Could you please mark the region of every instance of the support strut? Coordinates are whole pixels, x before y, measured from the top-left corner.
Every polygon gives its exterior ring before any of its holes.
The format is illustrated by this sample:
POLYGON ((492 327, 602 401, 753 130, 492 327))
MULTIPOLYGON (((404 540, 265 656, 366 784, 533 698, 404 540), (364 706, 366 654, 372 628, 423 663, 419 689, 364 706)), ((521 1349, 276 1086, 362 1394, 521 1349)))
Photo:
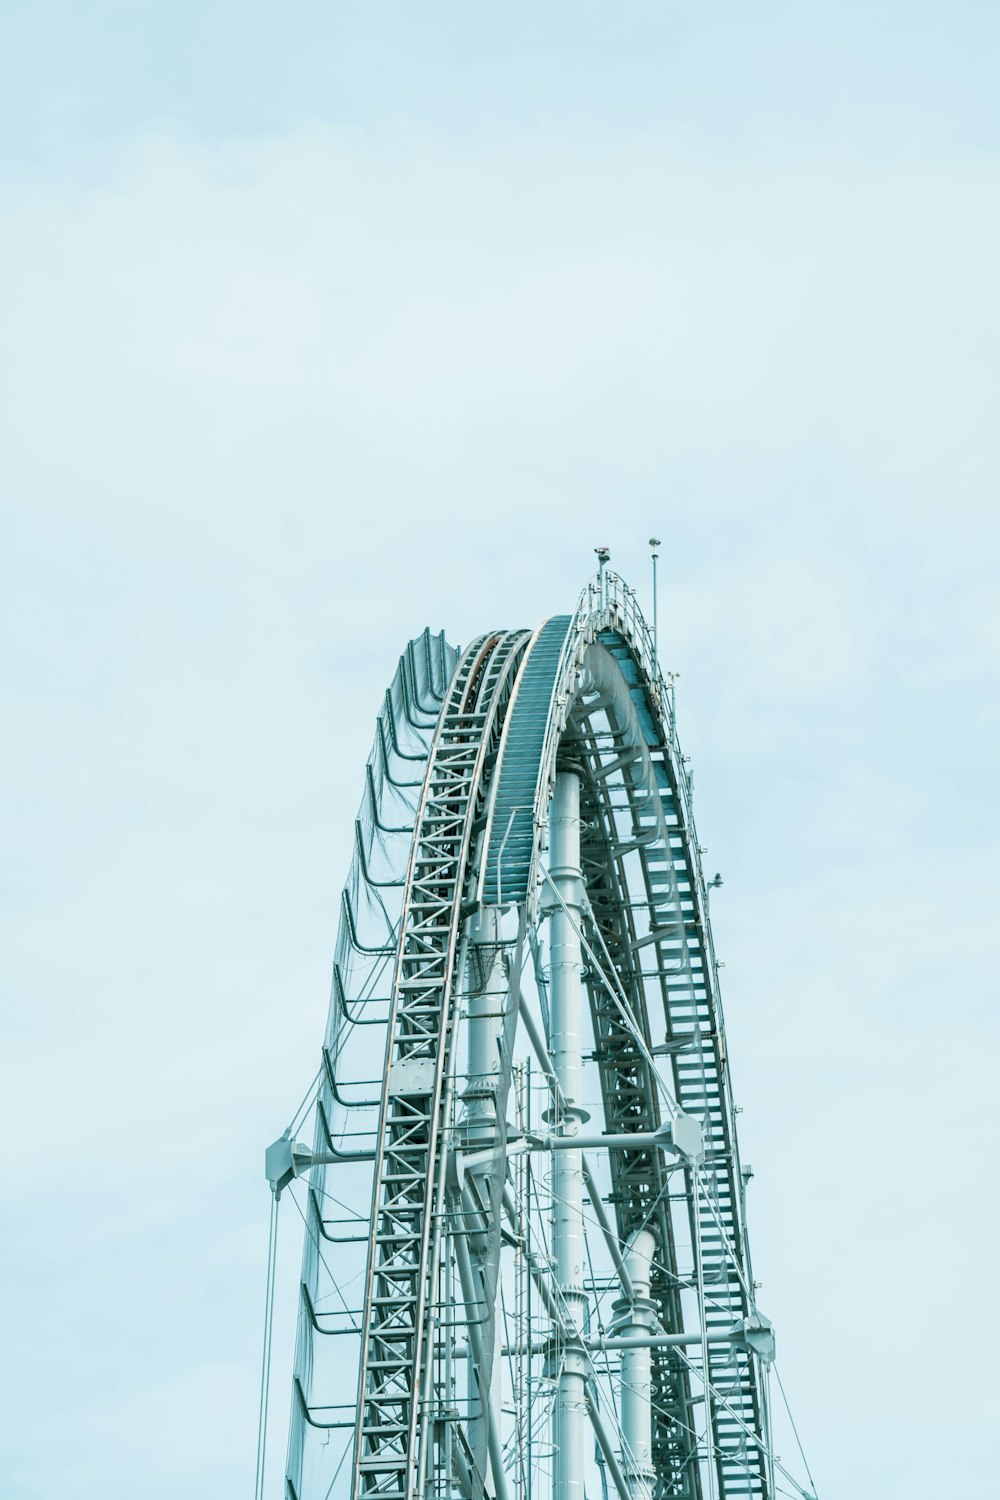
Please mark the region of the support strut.
MULTIPOLYGON (((582 1077, 580 913, 584 894, 580 861, 580 781, 576 772, 562 771, 556 777, 551 823, 550 879, 559 900, 550 912, 551 1057, 561 1096, 554 1108, 555 1134, 574 1136, 587 1113, 580 1107, 582 1077)), ((584 1500, 584 1434, 588 1411, 586 1384, 590 1366, 582 1345, 585 1298, 583 1283, 584 1241, 582 1152, 570 1148, 554 1152, 552 1170, 552 1239, 557 1282, 564 1315, 579 1337, 565 1344, 565 1325, 553 1329, 555 1349, 550 1365, 556 1388, 553 1422, 555 1455, 553 1500, 584 1500)))
POLYGON ((655 1472, 652 1465, 651 1352, 648 1340, 656 1327, 656 1309, 650 1295, 651 1266, 656 1252, 656 1239, 648 1229, 636 1231, 629 1242, 625 1262, 633 1290, 632 1299, 615 1303, 616 1327, 626 1338, 634 1336, 636 1343, 621 1350, 621 1379, 622 1465, 632 1500, 652 1500, 655 1472))

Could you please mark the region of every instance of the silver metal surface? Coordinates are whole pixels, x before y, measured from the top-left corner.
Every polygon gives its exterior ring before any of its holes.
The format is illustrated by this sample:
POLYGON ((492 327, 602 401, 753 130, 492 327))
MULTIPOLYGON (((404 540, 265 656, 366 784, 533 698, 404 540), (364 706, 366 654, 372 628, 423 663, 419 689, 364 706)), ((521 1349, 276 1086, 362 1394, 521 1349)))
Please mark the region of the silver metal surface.
POLYGON ((604 564, 572 615, 554 616, 534 631, 494 631, 457 654, 429 634, 409 646, 379 718, 345 895, 312 1149, 286 1135, 269 1152, 268 1176, 275 1191, 306 1195, 307 1226, 285 1500, 592 1500, 603 1483, 625 1500, 773 1499, 763 1369, 773 1356, 773 1331, 755 1308, 723 1017, 686 765, 676 740, 672 700, 634 595, 604 564), (342 1457, 325 1446, 332 1430, 351 1434, 342 1457))
POLYGON ((580 780, 574 770, 557 773, 551 817, 551 854, 549 876, 560 902, 550 908, 550 1009, 549 1050, 561 1097, 553 1107, 554 1133, 560 1138, 552 1169, 552 1247, 560 1318, 554 1328, 548 1371, 556 1386, 553 1420, 554 1461, 553 1500, 584 1500, 584 1427, 587 1415, 588 1360, 574 1335, 583 1336, 586 1296, 584 1289, 585 1232, 583 1218, 583 1178, 581 1150, 576 1141, 578 1122, 587 1117, 582 1105, 582 958, 578 926, 584 892, 580 864, 580 780))

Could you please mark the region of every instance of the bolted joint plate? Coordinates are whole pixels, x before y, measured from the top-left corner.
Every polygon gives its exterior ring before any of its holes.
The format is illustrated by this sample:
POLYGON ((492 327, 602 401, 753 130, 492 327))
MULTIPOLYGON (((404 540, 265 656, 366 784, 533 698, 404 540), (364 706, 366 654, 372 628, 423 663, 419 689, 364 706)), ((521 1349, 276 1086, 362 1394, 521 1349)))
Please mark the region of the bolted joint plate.
POLYGON ((776 1350, 774 1331, 770 1320, 756 1313, 735 1326, 732 1337, 736 1347, 757 1354, 765 1365, 773 1364, 776 1350))
POLYGON ((673 1150, 693 1161, 700 1160, 704 1153, 703 1133, 699 1121, 687 1114, 679 1113, 664 1129, 668 1131, 673 1150))
POLYGON ((276 1198, 280 1198, 281 1191, 312 1165, 313 1155, 309 1148, 285 1135, 268 1147, 265 1152, 265 1176, 276 1198))
POLYGON ((389 1074, 389 1092, 391 1096, 402 1097, 425 1097, 433 1094, 435 1089, 437 1067, 435 1058, 418 1056, 398 1058, 391 1063, 389 1074))

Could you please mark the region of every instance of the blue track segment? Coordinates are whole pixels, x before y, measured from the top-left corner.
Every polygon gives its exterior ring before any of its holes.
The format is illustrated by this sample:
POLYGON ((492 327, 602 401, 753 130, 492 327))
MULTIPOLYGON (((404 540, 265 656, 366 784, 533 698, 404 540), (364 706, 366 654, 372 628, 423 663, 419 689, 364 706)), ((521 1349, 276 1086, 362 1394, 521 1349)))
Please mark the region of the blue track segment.
POLYGON ((534 837, 534 813, 546 727, 561 658, 573 616, 554 616, 542 626, 525 662, 509 719, 486 857, 482 899, 487 904, 522 902, 527 896, 534 837))
POLYGON ((660 745, 660 734, 656 726, 650 709, 646 686, 631 649, 617 630, 605 630, 599 634, 598 641, 614 658, 628 687, 647 745, 653 747, 660 745))

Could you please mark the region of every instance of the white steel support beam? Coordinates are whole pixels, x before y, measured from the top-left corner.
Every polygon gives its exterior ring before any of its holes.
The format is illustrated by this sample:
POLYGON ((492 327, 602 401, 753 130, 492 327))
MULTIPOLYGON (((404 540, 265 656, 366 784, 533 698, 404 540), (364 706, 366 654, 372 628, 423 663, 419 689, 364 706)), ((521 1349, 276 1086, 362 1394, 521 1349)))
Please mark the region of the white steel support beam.
MULTIPOLYGON (((454 1242, 461 1284, 469 1319, 469 1340, 475 1370, 481 1369, 484 1357, 478 1323, 483 1315, 483 1305, 477 1294, 473 1270, 465 1236, 457 1235, 454 1242)), ((499 1428, 499 1414, 494 1403, 490 1400, 481 1416, 487 1425, 488 1452, 496 1500, 509 1500, 503 1461, 501 1439, 499 1428)))
MULTIPOLYGON (((482 1161, 470 1168, 470 1178, 488 1176, 493 1169, 497 1129, 497 1091, 502 1063, 501 1050, 508 981, 500 945, 500 913, 498 908, 482 908, 470 925, 466 973, 468 1000, 467 1043, 467 1075, 462 1135, 471 1152, 479 1145, 482 1161)), ((482 1364, 486 1354, 481 1342, 474 1366, 478 1374, 470 1382, 469 1397, 473 1400, 473 1384, 490 1393, 478 1415, 469 1422, 469 1438, 475 1450, 477 1422, 487 1423, 488 1450, 495 1500, 508 1500, 501 1453, 499 1392, 500 1340, 496 1338, 492 1347, 492 1369, 488 1375, 482 1364)), ((477 1297, 465 1228, 453 1238, 472 1335, 479 1339, 478 1323, 486 1311, 477 1297)), ((472 1209, 472 1197, 466 1184, 464 1225, 469 1226, 480 1218, 472 1209)), ((488 1189, 480 1196, 489 1201, 488 1189)))
MULTIPOLYGON (((684 1334, 646 1333, 638 1335, 585 1338, 582 1346, 589 1352, 605 1353, 633 1349, 683 1348, 703 1345, 706 1336, 698 1329, 684 1334)), ((773 1362, 774 1335, 769 1320, 760 1318, 738 1322, 727 1329, 707 1330, 707 1340, 710 1345, 728 1344, 732 1347, 755 1352, 766 1365, 773 1362)), ((504 1356, 524 1355, 544 1356, 550 1347, 546 1341, 533 1344, 521 1343, 505 1344, 501 1351, 504 1356)), ((544 1268, 536 1260, 531 1270, 537 1289, 544 1294, 548 1287, 544 1268)), ((469 1358, 469 1345, 458 1345, 454 1352, 455 1359, 462 1360, 469 1358)), ((547 1302, 543 1294, 543 1302, 551 1316, 556 1317, 556 1309, 551 1297, 547 1302)))
POLYGON ((599 1408, 594 1400, 588 1400, 588 1414, 598 1443, 620 1500, 632 1500, 626 1477, 620 1466, 611 1437, 605 1425, 599 1408))
MULTIPOLYGON (((585 1155, 582 1158, 582 1167, 588 1193, 625 1294, 631 1297, 632 1289, 625 1270, 621 1246, 605 1210, 598 1185, 585 1155)), ((522 995, 519 1007, 519 1015, 527 1033, 536 1057, 553 1091, 554 1098, 558 1100, 560 1096, 558 1080, 553 1073, 549 1057, 532 1014, 522 995)))
MULTIPOLYGON (((516 1139, 507 1146, 508 1157, 526 1150, 539 1152, 564 1150, 583 1151, 593 1149, 643 1150, 653 1148, 671 1152, 692 1159, 699 1158, 703 1150, 703 1137, 699 1123, 690 1116, 678 1114, 674 1119, 666 1122, 654 1132, 634 1132, 570 1135, 530 1133, 516 1139)), ((464 1169, 481 1168, 488 1159, 489 1152, 468 1153, 464 1159, 464 1169)))
POLYGON ((465 1122, 463 1133, 469 1149, 481 1142, 488 1148, 493 1145, 496 1125, 496 1092, 500 1076, 503 1021, 508 982, 499 942, 499 910, 488 906, 478 913, 471 924, 467 971, 469 996, 468 1005, 468 1046, 465 1122))
POLYGON ((620 1355, 621 1381, 622 1465, 632 1500, 651 1500, 655 1475, 652 1463, 652 1364, 648 1339, 657 1327, 656 1310, 650 1295, 651 1265, 656 1253, 656 1238, 644 1228, 636 1232, 629 1241, 625 1262, 634 1291, 631 1301, 616 1303, 616 1324, 625 1338, 634 1338, 636 1343, 623 1348, 620 1355))
MULTIPOLYGON (((550 912, 550 1052, 561 1095, 554 1122, 557 1135, 575 1135, 585 1113, 580 1106, 582 1082, 581 946, 579 936, 583 889, 580 861, 580 778, 573 771, 557 773, 551 814, 550 879, 558 900, 550 912)), ((560 1347, 551 1371, 557 1385, 553 1415, 554 1471, 553 1500, 584 1500, 584 1433, 588 1415, 587 1380, 590 1365, 582 1345, 562 1343, 566 1328, 554 1328, 553 1335, 560 1347)), ((552 1242, 559 1295, 566 1317, 582 1340, 585 1298, 583 1272, 585 1254, 582 1155, 578 1148, 555 1152, 552 1167, 552 1242)))

